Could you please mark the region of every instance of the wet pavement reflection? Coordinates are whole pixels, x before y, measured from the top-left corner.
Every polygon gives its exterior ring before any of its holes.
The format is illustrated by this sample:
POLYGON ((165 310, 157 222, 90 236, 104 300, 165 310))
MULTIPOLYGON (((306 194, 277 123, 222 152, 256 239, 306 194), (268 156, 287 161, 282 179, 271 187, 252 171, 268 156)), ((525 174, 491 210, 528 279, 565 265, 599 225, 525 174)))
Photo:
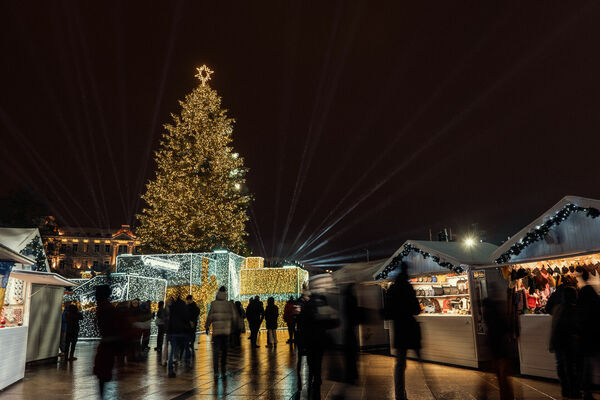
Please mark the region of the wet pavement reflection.
MULTIPOLYGON (((179 364, 176 378, 168 378, 166 368, 159 364, 156 352, 150 351, 146 360, 117 366, 115 379, 107 384, 107 398, 126 399, 307 399, 306 388, 298 392, 298 379, 296 373, 296 354, 293 347, 285 344, 288 332, 278 331, 279 346, 275 348, 266 348, 266 332, 262 331, 259 338, 260 348, 250 349, 250 341, 243 338, 242 349, 230 350, 227 363, 228 372, 226 378, 215 379, 213 375, 210 338, 204 335, 200 337, 194 365, 191 369, 179 364)), ((98 399, 98 387, 96 378, 92 373, 96 342, 78 342, 75 356, 79 358, 73 363, 47 364, 27 367, 25 379, 0 392, 0 399, 98 399)), ((496 377, 480 371, 426 363, 422 366, 413 361, 409 361, 406 378, 408 399, 478 399, 481 385, 488 386, 487 395, 489 399, 499 398, 496 377)), ((345 399, 393 399, 394 394, 393 381, 394 358, 385 355, 361 354, 359 364, 359 378, 356 385, 345 389, 345 399)), ((559 385, 555 382, 522 378, 513 378, 516 399, 561 399, 559 385)), ((324 367, 324 381, 321 389, 322 399, 335 399, 341 390, 340 384, 328 381, 324 367)), ((307 372, 304 364, 302 379, 306 380, 307 372)))

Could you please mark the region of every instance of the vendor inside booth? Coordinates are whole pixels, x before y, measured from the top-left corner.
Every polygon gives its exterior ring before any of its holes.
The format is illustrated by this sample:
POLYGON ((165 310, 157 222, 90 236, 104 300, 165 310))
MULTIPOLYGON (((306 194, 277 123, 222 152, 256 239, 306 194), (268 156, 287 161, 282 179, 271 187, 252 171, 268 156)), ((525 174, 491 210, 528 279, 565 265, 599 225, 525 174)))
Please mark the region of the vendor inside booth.
MULTIPOLYGON (((472 271, 473 267, 487 264, 492 253, 497 247, 489 243, 475 242, 471 243, 422 241, 409 240, 382 265, 375 275, 376 280, 390 284, 395 278, 402 262, 407 263, 410 282, 414 288, 421 307, 421 314, 417 316, 421 331, 422 341, 421 357, 425 360, 471 367, 477 367, 486 356, 480 348, 478 330, 481 313, 480 301, 482 297, 480 280, 475 278, 472 271)), ((394 352, 393 336, 393 324, 385 324, 389 328, 392 353, 394 352)))
MULTIPOLYGON (((549 313, 549 300, 557 289, 562 286, 569 286, 577 290, 586 284, 594 287, 597 294, 600 287, 600 217, 600 201, 568 195, 494 251, 492 257, 496 264, 492 268, 499 268, 509 287, 507 302, 509 306, 509 317, 512 322, 513 334, 518 343, 518 350, 521 374, 549 378, 557 378, 555 355, 548 351, 552 327, 552 317, 549 313)), ((594 382, 600 384, 600 370, 596 359, 594 382)))

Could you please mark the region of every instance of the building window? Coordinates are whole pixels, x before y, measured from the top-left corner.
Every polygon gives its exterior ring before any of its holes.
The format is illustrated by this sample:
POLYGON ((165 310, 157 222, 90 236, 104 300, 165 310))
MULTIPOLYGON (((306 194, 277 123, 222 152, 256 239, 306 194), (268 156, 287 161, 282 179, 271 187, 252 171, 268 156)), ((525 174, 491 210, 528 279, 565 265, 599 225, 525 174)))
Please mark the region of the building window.
POLYGON ((65 264, 65 261, 64 260, 60 260, 59 265, 60 268, 64 268, 65 264))
POLYGON ((104 269, 107 270, 108 270, 109 266, 109 261, 104 261, 104 269))
POLYGON ((93 261, 93 269, 96 270, 97 270, 98 265, 98 261, 93 261))
POLYGON ((87 269, 87 261, 82 261, 82 262, 81 264, 83 269, 87 269))
POLYGON ((110 246, 111 248, 110 244, 106 244, 105 247, 105 252, 108 253, 110 252, 110 246))
POLYGON ((84 243, 83 248, 83 252, 86 253, 87 253, 88 249, 88 244, 86 243, 84 243))
POLYGON ((72 252, 75 253, 78 251, 78 245, 77 243, 73 243, 72 246, 72 252))
POLYGON ((127 253, 127 245, 119 245, 118 250, 119 254, 126 253, 127 253))
POLYGON ((94 252, 97 253, 100 251, 100 246, 99 244, 95 244, 94 247, 94 252))
POLYGON ((55 248, 54 244, 55 243, 51 242, 49 243, 48 244, 48 252, 53 252, 55 248))
POLYGON ((66 251, 66 244, 61 244, 60 247, 60 251, 59 249, 60 254, 64 254, 66 251))

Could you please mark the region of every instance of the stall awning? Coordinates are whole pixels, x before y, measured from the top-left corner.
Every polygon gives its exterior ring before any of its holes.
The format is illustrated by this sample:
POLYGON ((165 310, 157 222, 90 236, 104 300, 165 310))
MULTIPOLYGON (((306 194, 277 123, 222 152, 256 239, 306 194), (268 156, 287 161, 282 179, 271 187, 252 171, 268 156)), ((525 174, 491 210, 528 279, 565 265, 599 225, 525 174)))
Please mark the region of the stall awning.
POLYGON ((10 278, 13 278, 33 283, 67 287, 78 286, 73 283, 59 275, 55 273, 51 273, 35 271, 13 270, 10 275, 10 278))
POLYGON ((28 257, 22 255, 8 247, 0 243, 0 261, 6 261, 13 262, 25 265, 34 265, 35 261, 28 257))

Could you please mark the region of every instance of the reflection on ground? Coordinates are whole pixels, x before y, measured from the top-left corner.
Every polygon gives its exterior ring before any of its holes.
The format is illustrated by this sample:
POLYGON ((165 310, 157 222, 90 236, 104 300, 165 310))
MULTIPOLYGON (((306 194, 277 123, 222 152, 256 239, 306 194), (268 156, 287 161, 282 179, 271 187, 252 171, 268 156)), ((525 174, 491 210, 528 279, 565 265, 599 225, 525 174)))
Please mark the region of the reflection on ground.
MULTIPOLYGON (((213 376, 210 342, 205 335, 200 336, 195 364, 192 368, 179 367, 176 378, 168 378, 166 368, 157 363, 157 354, 151 351, 146 361, 124 365, 117 368, 116 379, 108 385, 109 398, 120 399, 286 399, 307 399, 306 389, 299 391, 296 370, 296 355, 294 349, 285 343, 287 332, 279 331, 279 346, 275 349, 265 348, 266 336, 264 331, 260 336, 260 349, 250 349, 249 341, 244 338, 242 349, 229 351, 227 378, 215 380, 213 376)), ((40 365, 27 368, 25 379, 0 392, 0 399, 98 399, 97 382, 92 373, 96 342, 79 342, 76 351, 77 360, 71 364, 40 365)), ((493 376, 479 371, 427 363, 422 366, 415 362, 409 362, 407 373, 407 391, 409 399, 468 399, 481 398, 481 387, 485 388, 489 399, 498 399, 497 385, 493 376)), ((360 361, 361 378, 356 386, 345 388, 340 384, 327 380, 328 372, 324 369, 323 399, 333 399, 344 390, 346 399, 393 399, 393 358, 384 355, 362 354, 360 361)), ((557 382, 520 378, 513 379, 517 399, 560 399, 560 390, 557 382)), ((306 379, 305 368, 302 379, 306 379)))

